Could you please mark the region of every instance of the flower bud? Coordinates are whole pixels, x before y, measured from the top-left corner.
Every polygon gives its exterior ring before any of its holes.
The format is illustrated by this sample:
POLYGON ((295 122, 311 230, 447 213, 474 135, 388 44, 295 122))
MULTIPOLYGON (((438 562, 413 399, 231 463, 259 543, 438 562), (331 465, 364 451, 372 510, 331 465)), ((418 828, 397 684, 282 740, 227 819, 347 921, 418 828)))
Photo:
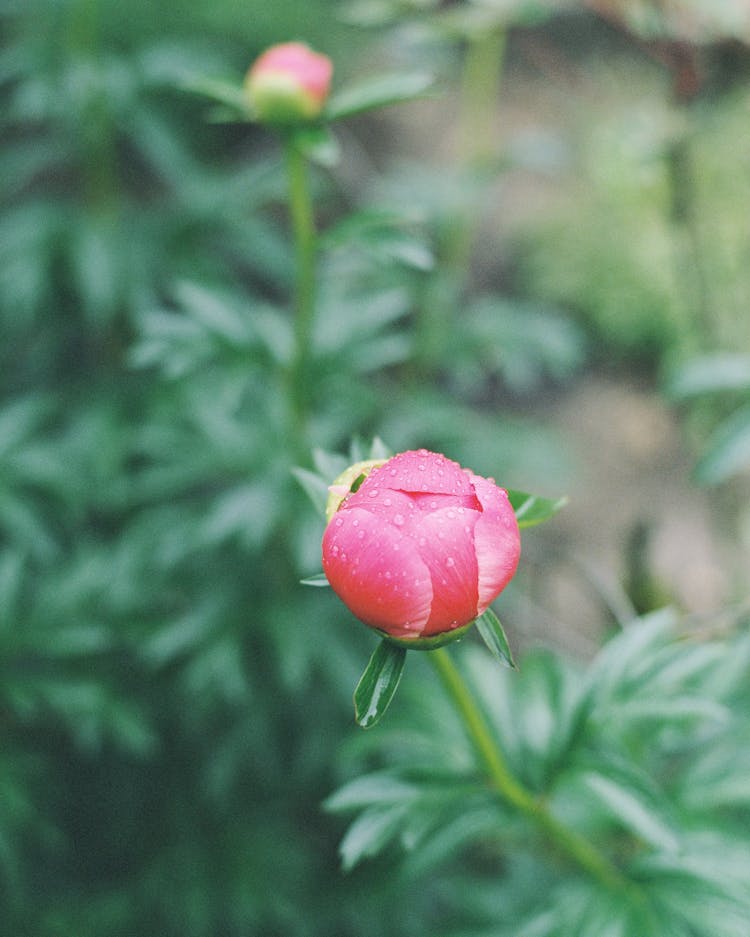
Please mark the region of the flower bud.
POLYGON ((306 45, 297 41, 269 47, 252 65, 245 78, 245 92, 257 119, 266 123, 284 125, 310 121, 320 114, 328 96, 333 67, 330 59, 326 56, 313 51, 306 45))
POLYGON ((443 644, 441 637, 462 630, 482 614, 515 574, 520 552, 520 534, 506 491, 439 454, 421 450, 402 453, 371 469, 356 491, 344 499, 329 521, 322 540, 323 569, 332 588, 352 612, 367 625, 408 646, 443 644))

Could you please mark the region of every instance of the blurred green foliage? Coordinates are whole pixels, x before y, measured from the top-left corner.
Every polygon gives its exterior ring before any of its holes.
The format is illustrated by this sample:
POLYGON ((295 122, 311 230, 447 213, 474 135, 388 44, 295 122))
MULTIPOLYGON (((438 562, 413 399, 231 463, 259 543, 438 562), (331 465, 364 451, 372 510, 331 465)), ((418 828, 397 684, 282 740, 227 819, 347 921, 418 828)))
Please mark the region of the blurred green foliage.
MULTIPOLYGON (((510 864, 498 844, 499 806, 481 798, 460 738, 446 755, 465 771, 472 807, 397 875, 389 858, 339 874, 339 824, 319 808, 334 787, 360 770, 396 771, 382 756, 398 737, 354 738, 349 696, 372 642, 325 590, 301 590, 298 579, 318 569, 320 528, 290 473, 299 449, 289 436, 283 377, 293 351, 289 304, 292 275, 280 154, 261 130, 207 122, 205 102, 179 88, 196 74, 237 79, 264 44, 301 35, 337 57, 337 68, 352 73, 371 36, 337 20, 333 2, 116 4, 115 0, 30 0, 0 6, 0 205, 0 603, 0 931, 13 937, 224 937, 369 934, 403 935, 481 933, 491 919, 517 937, 536 897, 559 893, 570 930, 588 899, 583 885, 530 865, 524 845, 510 864), (460 874, 440 859, 459 847, 471 853, 460 874)), ((554 435, 538 425, 499 415, 500 401, 568 379, 584 361, 585 337, 557 304, 579 308, 595 277, 603 284, 584 324, 610 322, 612 309, 641 309, 637 293, 627 305, 609 296, 607 266, 588 253, 573 287, 552 287, 537 255, 530 262, 539 278, 516 298, 473 287, 462 273, 445 282, 445 189, 427 184, 432 201, 375 199, 369 179, 350 185, 320 169, 314 179, 323 231, 308 436, 321 446, 342 448, 352 436, 382 433, 395 448, 427 444, 521 487, 551 486, 562 460, 554 435), (433 299, 458 296, 466 319, 430 318, 433 299), (420 353, 427 332, 436 353, 420 353)), ((665 717, 640 741, 631 716, 618 726, 611 745, 656 772, 656 791, 638 774, 634 790, 654 799, 623 813, 626 828, 655 848, 636 859, 673 887, 661 900, 694 908, 702 895, 723 922, 711 935, 734 934, 744 856, 738 837, 747 822, 744 760, 731 757, 733 739, 747 736, 747 701, 740 677, 745 644, 735 653, 697 646, 709 658, 704 676, 688 672, 688 697, 654 695, 665 717), (664 855, 665 829, 693 848, 702 836, 716 862, 712 872, 664 855), (687 759, 685 725, 699 725, 703 750, 687 759), (719 656, 732 677, 721 684, 719 656), (735 872, 716 882, 734 856, 735 872), (677 812, 665 828, 661 810, 677 812)), ((569 678, 566 664, 531 658, 523 684, 499 683, 469 648, 482 691, 505 693, 532 721, 518 765, 540 789, 553 788, 564 767, 559 740, 538 733, 568 712, 545 704, 569 678)), ((419 679, 403 718, 427 720, 418 743, 445 748, 440 697, 419 679)), ((568 804, 597 806, 581 819, 616 839, 611 810, 622 790, 611 779, 577 791, 568 804)), ((666 333, 676 325, 661 287, 621 251, 620 277, 654 296, 647 322, 666 333)), ((566 783, 582 786, 582 759, 594 759, 601 736, 592 714, 566 783)), ((632 233, 655 222, 650 197, 621 209, 632 233)), ((391 819, 381 827, 381 842, 345 839, 348 866, 386 843, 391 819)), ((524 934, 560 933, 542 906, 524 934)), ((379 191, 396 190, 402 179, 394 170, 379 191)), ((623 336, 596 326, 614 350, 623 336)), ((551 265, 562 247, 553 241, 544 250, 551 265)), ((597 718, 620 713, 609 698, 597 718)), ((595 224, 581 247, 600 243, 595 224)), ((621 239, 642 257, 641 240, 621 239)))

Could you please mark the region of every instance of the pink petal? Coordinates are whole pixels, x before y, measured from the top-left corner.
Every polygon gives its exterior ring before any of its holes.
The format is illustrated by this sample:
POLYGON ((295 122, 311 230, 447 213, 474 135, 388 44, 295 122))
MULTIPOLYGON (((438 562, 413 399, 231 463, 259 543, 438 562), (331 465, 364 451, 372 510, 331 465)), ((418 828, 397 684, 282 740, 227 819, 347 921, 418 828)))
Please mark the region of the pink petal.
POLYGON ((473 529, 480 515, 477 511, 447 507, 430 513, 417 515, 407 532, 415 538, 420 555, 431 573, 433 595, 431 612, 423 634, 439 633, 472 621, 477 615, 478 594, 477 590, 478 572, 474 546, 473 529))
POLYGON ((338 512, 329 523, 323 536, 323 569, 333 589, 354 615, 365 623, 399 637, 414 637, 421 634, 430 614, 433 593, 429 571, 421 559, 414 542, 397 527, 383 522, 382 518, 355 506, 338 512))
POLYGON ((505 490, 499 488, 492 482, 478 476, 472 476, 472 482, 483 511, 474 528, 474 542, 478 568, 478 614, 482 613, 505 587, 515 573, 520 554, 520 536, 514 512, 505 490))
POLYGON ((473 492, 468 475, 458 464, 442 455, 423 450, 405 452, 395 456, 370 474, 361 487, 360 491, 370 487, 388 488, 409 492, 460 495, 472 496, 473 492))

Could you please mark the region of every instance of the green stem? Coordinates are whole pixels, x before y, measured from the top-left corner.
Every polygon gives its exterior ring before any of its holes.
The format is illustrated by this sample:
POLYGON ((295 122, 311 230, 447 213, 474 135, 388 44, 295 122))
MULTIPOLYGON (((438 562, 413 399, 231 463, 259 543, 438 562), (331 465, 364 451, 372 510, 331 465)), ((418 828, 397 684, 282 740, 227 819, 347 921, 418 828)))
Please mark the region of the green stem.
POLYGON ((294 437, 301 449, 306 447, 306 427, 309 403, 310 353, 315 303, 315 274, 316 232, 305 158, 298 145, 292 132, 285 139, 289 202, 295 252, 294 339, 294 349, 288 376, 289 398, 294 437))
POLYGON ((428 657, 434 666, 463 721, 467 732, 495 790, 508 804, 527 817, 540 829, 559 852, 607 888, 621 890, 629 888, 629 884, 616 867, 593 844, 557 819, 544 802, 526 790, 510 771, 503 755, 479 707, 447 650, 440 648, 429 653, 428 657))

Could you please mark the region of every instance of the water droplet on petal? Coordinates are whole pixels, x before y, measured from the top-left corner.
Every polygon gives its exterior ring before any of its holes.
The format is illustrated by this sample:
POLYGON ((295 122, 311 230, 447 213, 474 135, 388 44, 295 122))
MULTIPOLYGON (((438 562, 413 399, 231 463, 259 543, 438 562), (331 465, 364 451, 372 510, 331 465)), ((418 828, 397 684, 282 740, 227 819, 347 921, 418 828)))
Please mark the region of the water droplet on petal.
POLYGON ((455 565, 455 561, 452 557, 448 557, 446 560, 446 565, 449 567, 454 567, 455 565))
POLYGON ((395 514, 393 518, 393 523, 398 526, 402 526, 405 522, 403 515, 399 514, 395 514))
POLYGON ((377 488, 373 488, 368 492, 369 496, 369 497, 373 498, 377 497, 379 492, 377 488))
POLYGON ((358 519, 354 519, 352 522, 352 523, 354 527, 358 527, 359 525, 359 521, 358 519))
POLYGON ((420 546, 424 546, 426 543, 426 538, 424 537, 420 537, 418 541, 418 542, 420 546))
POLYGON ((335 522, 335 526, 340 527, 341 527, 343 523, 343 519, 340 517, 338 517, 335 522))
POLYGON ((391 574, 390 571, 386 571, 384 575, 386 579, 390 579, 391 578, 391 574))
POLYGON ((398 474, 397 469, 393 468, 390 471, 390 475, 394 477, 398 474))
POLYGON ((339 547, 334 545, 332 548, 332 553, 335 557, 336 556, 339 554, 339 547))
POLYGON ((418 464, 418 470, 420 471, 424 471, 426 470, 426 466, 422 463, 418 464))
POLYGON ((358 531, 358 539, 362 540, 365 536, 365 532, 363 530, 359 530, 361 531, 358 531))
POLYGON ((391 506, 392 502, 393 501, 389 498, 385 498, 384 501, 385 506, 391 506))

